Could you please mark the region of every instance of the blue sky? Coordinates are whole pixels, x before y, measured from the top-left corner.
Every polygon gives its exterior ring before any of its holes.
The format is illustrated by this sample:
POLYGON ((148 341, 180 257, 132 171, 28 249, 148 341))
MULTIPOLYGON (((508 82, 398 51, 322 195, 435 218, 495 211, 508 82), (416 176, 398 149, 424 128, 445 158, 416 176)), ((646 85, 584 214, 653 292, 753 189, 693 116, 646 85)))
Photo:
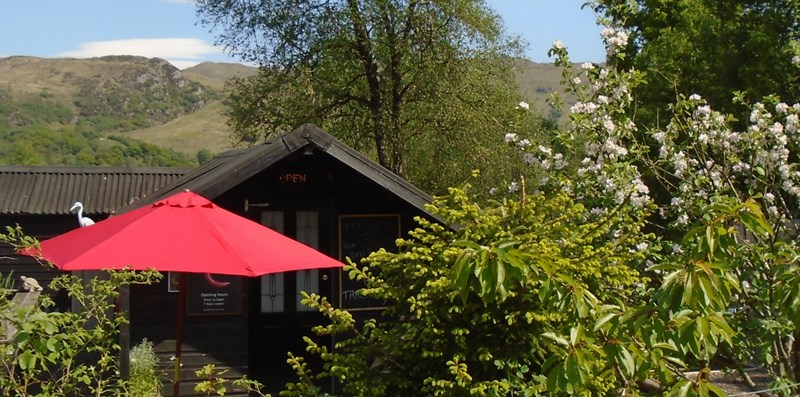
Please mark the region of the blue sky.
MULTIPOLYGON (((214 36, 198 24, 192 0, 4 0, 0 14, 0 57, 23 55, 43 57, 67 57, 82 58, 109 55, 138 55, 164 58, 182 69, 204 61, 225 62, 238 62, 222 53, 221 49, 213 46, 214 36)), ((509 33, 520 35, 529 45, 527 57, 537 62, 550 62, 546 54, 553 40, 561 40, 569 48, 572 61, 604 61, 604 52, 593 14, 590 10, 581 10, 580 6, 586 0, 487 0, 488 5, 501 15, 509 33)))

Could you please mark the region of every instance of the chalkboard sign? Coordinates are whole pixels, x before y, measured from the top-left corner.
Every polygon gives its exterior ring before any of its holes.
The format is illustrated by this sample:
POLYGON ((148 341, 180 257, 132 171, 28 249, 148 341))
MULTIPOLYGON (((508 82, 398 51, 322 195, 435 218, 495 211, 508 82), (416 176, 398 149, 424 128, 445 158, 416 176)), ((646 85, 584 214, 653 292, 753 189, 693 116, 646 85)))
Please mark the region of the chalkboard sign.
POLYGON ((242 310, 241 294, 242 290, 242 277, 216 274, 187 274, 181 275, 186 278, 186 315, 234 315, 241 314, 242 310))
MULTIPOLYGON (((356 264, 371 253, 382 248, 392 252, 396 249, 395 242, 400 236, 400 214, 380 214, 378 215, 343 215, 339 217, 339 259, 344 262, 348 257, 356 264)), ((378 309, 384 306, 382 302, 359 295, 357 291, 364 287, 363 283, 355 280, 351 280, 344 271, 340 271, 340 307, 349 310, 363 310, 378 309)))

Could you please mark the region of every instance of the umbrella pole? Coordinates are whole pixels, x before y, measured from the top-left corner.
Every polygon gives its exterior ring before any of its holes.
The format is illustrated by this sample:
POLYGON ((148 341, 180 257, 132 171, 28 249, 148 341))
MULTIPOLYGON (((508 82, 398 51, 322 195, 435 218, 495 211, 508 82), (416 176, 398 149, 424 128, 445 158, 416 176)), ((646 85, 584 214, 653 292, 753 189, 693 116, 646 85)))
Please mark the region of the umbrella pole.
POLYGON ((186 289, 186 273, 180 273, 178 300, 178 307, 176 337, 176 351, 174 363, 173 392, 173 397, 179 397, 180 393, 179 389, 180 385, 180 375, 181 359, 182 345, 184 330, 185 299, 186 289))

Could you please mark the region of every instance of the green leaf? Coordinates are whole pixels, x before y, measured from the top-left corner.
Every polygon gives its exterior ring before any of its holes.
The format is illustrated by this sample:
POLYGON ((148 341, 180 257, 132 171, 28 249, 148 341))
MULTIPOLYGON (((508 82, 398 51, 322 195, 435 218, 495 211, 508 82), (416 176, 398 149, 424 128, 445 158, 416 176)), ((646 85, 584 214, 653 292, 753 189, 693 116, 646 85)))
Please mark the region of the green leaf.
POLYGON ((20 367, 22 370, 26 370, 31 367, 32 367, 32 356, 30 352, 26 350, 25 352, 18 356, 18 363, 20 367))
POLYGON ((450 275, 451 282, 456 290, 460 291, 460 297, 462 301, 462 304, 466 304, 469 294, 469 283, 472 270, 469 265, 472 251, 463 250, 459 255, 456 260, 450 275))
POLYGON ((56 351, 57 347, 58 340, 54 337, 51 337, 47 340, 46 345, 47 349, 52 352, 56 351))
POLYGON ((622 346, 619 350, 619 355, 618 360, 624 369, 627 376, 633 377, 635 370, 635 362, 633 357, 627 349, 622 346))
POLYGON ((565 338, 552 332, 546 332, 542 334, 542 336, 552 340, 558 344, 563 346, 565 347, 569 347, 569 341, 565 338))
POLYGON ((687 368, 687 364, 681 359, 676 357, 668 356, 664 356, 663 359, 677 366, 682 369, 683 369, 687 368))
POLYGON ((681 300, 682 304, 691 306, 694 292, 694 288, 695 284, 694 283, 696 275, 692 272, 687 272, 684 283, 684 289, 681 300))
POLYGON ((710 382, 704 382, 704 384, 708 391, 711 395, 721 397, 728 396, 728 394, 724 391, 716 386, 710 382))
POLYGON ((593 330, 596 331, 600 329, 601 328, 612 319, 618 315, 617 313, 608 313, 597 319, 594 326, 593 330))
POLYGON ((747 211, 739 211, 739 217, 740 221, 744 224, 747 230, 757 235, 772 235, 773 231, 771 227, 762 214, 757 214, 747 211))
POLYGON ((714 258, 714 255, 716 248, 717 235, 713 226, 710 225, 706 227, 706 231, 705 235, 707 242, 708 250, 707 254, 709 258, 714 258))
POLYGON ((579 365, 575 356, 571 355, 567 357, 565 364, 565 370, 567 382, 574 387, 582 384, 582 377, 580 371, 579 365))

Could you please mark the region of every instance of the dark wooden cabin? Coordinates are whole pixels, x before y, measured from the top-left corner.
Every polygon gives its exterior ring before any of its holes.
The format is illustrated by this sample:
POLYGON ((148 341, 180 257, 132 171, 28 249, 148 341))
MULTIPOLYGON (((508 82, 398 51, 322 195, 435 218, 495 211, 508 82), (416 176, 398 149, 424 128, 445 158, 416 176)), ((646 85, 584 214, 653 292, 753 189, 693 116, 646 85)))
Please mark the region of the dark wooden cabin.
MULTIPOLYGON (((414 216, 430 217, 423 207, 431 201, 428 195, 313 125, 304 125, 290 133, 264 144, 223 153, 196 169, 185 173, 178 179, 119 210, 125 211, 145 205, 187 189, 204 196, 223 208, 273 228, 330 256, 344 261, 345 256, 357 260, 382 247, 393 249, 395 239, 415 227, 414 216)), ((193 395, 194 371, 209 362, 230 370, 227 376, 236 377, 245 374, 267 385, 267 391, 275 393, 295 377, 286 362, 287 352, 305 353, 302 336, 311 335, 310 329, 324 319, 299 303, 300 290, 324 295, 336 305, 367 316, 377 313, 380 304, 359 297, 354 291, 360 287, 337 270, 310 270, 269 275, 258 278, 223 278, 231 283, 228 296, 235 297, 221 302, 222 310, 204 310, 202 275, 188 275, 181 391, 182 396, 193 395)), ((168 358, 175 350, 177 307, 177 294, 172 283, 177 275, 171 275, 158 285, 132 287, 130 293, 131 337, 132 345, 144 338, 153 341, 170 371, 168 358)), ((165 383, 165 395, 171 395, 171 384, 165 383)), ((51 235, 70 229, 66 225, 51 235)))

